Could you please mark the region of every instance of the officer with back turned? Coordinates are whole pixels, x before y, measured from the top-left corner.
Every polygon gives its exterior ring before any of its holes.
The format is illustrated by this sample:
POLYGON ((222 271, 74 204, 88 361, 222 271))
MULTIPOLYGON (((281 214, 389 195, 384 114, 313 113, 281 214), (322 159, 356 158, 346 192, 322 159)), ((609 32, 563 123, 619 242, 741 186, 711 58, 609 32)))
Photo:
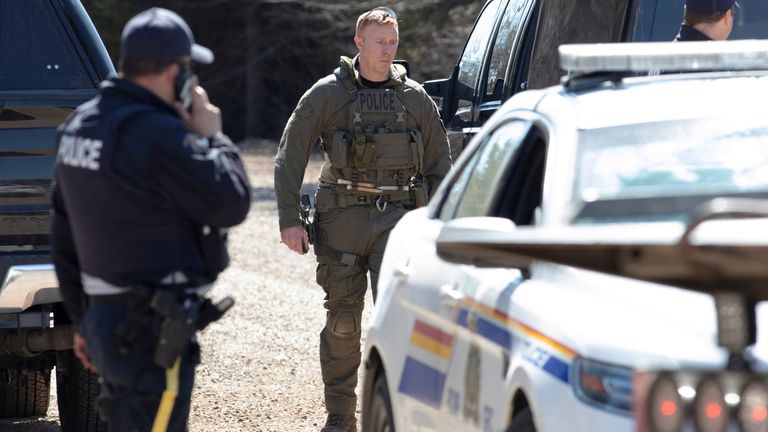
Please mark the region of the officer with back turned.
POLYGON ((221 132, 221 112, 211 104, 192 72, 193 63, 212 63, 213 52, 194 43, 190 29, 181 17, 169 10, 156 8, 137 14, 125 26, 122 36, 120 76, 103 82, 97 97, 76 109, 59 129, 54 190, 53 257, 66 309, 79 330, 74 339, 74 351, 85 367, 100 374, 102 381, 98 410, 107 417, 109 431, 186 431, 195 370, 200 355, 195 339, 195 332, 220 317, 231 304, 228 300, 215 305, 203 297, 228 262, 226 251, 226 229, 243 221, 250 206, 250 186, 237 148, 221 132))
POLYGON ((317 282, 325 291, 326 324, 320 336, 320 359, 325 392, 325 403, 328 415, 323 432, 356 431, 356 395, 357 373, 361 359, 360 344, 363 303, 369 272, 374 300, 381 261, 389 233, 399 219, 410 209, 424 205, 450 168, 449 145, 436 106, 420 85, 407 77, 405 68, 393 63, 399 41, 397 17, 390 8, 377 8, 360 15, 354 40, 360 54, 353 58, 342 57, 338 68, 330 75, 320 80, 303 95, 285 128, 275 161, 275 179, 282 243, 302 255, 308 250, 308 237, 301 225, 299 192, 312 147, 320 136, 326 160, 321 172, 316 196, 317 224, 315 251, 317 258, 317 282))
POLYGON ((689 41, 727 40, 732 30, 735 10, 738 4, 735 0, 686 0, 684 11, 684 21, 675 40, 680 42, 689 41))

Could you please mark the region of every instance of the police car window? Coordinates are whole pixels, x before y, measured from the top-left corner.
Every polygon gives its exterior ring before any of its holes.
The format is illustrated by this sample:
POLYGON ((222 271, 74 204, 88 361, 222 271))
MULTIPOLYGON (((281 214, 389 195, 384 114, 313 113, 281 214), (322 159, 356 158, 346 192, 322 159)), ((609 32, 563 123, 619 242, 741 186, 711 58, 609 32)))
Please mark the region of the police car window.
POLYGON ((500 26, 493 44, 491 56, 488 68, 488 74, 485 87, 484 101, 501 100, 508 66, 510 59, 517 37, 518 32, 523 16, 522 9, 526 2, 525 0, 512 0, 508 4, 501 20, 500 26))
POLYGON ((757 117, 676 121, 597 129, 582 132, 579 137, 574 195, 579 202, 595 209, 608 202, 623 202, 621 208, 601 207, 611 213, 581 212, 581 222, 594 222, 610 217, 616 219, 639 217, 658 219, 676 219, 691 208, 678 209, 675 204, 685 202, 686 196, 707 199, 722 195, 768 194, 768 130, 763 119, 757 117), (633 201, 656 201, 654 205, 632 206, 633 201))
MULTIPOLYGON (((493 28, 494 18, 499 7, 500 1, 491 1, 485 8, 478 19, 473 31, 468 40, 461 59, 458 80, 462 83, 471 88, 475 89, 481 69, 483 59, 493 28)), ((467 104, 460 101, 459 108, 467 104)))
POLYGON ((6 90, 25 89, 67 89, 93 87, 91 82, 69 35, 64 27, 63 21, 58 17, 49 0, 13 0, 0 2, 0 89, 6 90))
POLYGON ((489 215, 491 207, 499 189, 504 182, 504 177, 509 171, 510 162, 513 156, 530 129, 530 124, 522 121, 513 121, 502 126, 494 132, 488 143, 477 156, 477 162, 469 174, 466 184, 463 189, 454 217, 461 217, 484 216, 489 215))

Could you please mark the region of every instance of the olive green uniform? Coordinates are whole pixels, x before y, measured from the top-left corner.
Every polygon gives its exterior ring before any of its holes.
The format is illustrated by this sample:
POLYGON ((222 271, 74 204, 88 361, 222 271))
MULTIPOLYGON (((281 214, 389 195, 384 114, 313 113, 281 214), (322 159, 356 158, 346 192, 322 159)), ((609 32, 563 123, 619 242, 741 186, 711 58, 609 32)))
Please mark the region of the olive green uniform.
POLYGON ((315 250, 318 262, 317 281, 326 293, 327 322, 320 336, 320 355, 325 391, 326 408, 330 414, 355 414, 357 371, 361 360, 360 343, 363 302, 367 287, 366 272, 370 271, 374 300, 380 266, 389 232, 401 217, 410 209, 425 203, 429 193, 435 190, 450 168, 448 141, 435 104, 419 84, 405 76, 405 69, 397 65, 391 66, 391 79, 379 89, 365 89, 355 66, 357 59, 342 57, 339 67, 330 75, 320 80, 303 95, 287 124, 280 142, 275 164, 275 184, 281 230, 300 225, 299 210, 300 188, 312 149, 319 136, 326 160, 321 171, 316 199, 318 229, 315 250))

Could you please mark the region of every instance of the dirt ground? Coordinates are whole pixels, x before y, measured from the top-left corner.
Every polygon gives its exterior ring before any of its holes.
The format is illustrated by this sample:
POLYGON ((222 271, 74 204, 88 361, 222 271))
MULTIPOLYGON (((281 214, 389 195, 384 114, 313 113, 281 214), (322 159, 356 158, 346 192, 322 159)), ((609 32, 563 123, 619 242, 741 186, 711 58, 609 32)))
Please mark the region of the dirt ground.
MULTIPOLYGON (((314 254, 299 256, 280 244, 273 180, 273 151, 269 148, 247 151, 245 157, 253 189, 253 203, 247 221, 230 232, 231 265, 219 278, 212 293, 215 299, 231 294, 237 303, 222 320, 210 326, 200 337, 203 354, 203 362, 197 373, 190 420, 190 431, 318 431, 325 421, 322 385, 318 358, 319 334, 324 324, 323 291, 314 281, 314 254)), ((60 432, 54 389, 49 414, 43 419, 0 422, 0 432, 60 432)), ((320 163, 314 159, 308 168, 303 189, 313 190, 320 163)), ((368 320, 372 303, 369 293, 364 323, 368 320)))

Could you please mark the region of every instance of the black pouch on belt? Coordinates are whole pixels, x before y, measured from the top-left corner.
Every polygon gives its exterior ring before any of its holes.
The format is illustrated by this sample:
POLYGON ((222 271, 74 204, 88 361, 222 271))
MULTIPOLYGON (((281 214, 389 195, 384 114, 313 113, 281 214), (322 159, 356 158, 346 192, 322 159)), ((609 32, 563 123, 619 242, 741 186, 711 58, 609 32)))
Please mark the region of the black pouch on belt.
POLYGON ((414 201, 415 207, 425 207, 428 203, 428 197, 427 186, 423 181, 415 178, 411 185, 411 190, 414 201))
POLYGON ((227 238, 228 230, 205 225, 198 228, 198 238, 204 263, 209 277, 211 281, 215 280, 218 274, 222 272, 229 264, 229 258, 227 250, 227 238))

